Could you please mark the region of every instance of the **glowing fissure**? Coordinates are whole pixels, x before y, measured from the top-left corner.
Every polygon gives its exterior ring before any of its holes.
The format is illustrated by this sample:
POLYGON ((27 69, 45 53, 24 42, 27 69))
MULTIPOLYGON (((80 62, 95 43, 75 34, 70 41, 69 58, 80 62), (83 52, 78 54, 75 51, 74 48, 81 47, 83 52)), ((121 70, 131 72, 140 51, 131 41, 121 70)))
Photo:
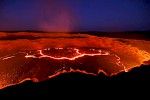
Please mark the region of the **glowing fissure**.
MULTIPOLYGON (((102 56, 100 55, 104 56, 108 56, 107 55, 111 56, 115 56, 117 60, 117 62, 115 62, 117 65, 123 68, 126 73, 128 71, 124 65, 121 61, 121 58, 115 54, 110 54, 110 53, 105 51, 105 52, 102 53, 102 50, 97 50, 99 52, 95 53, 81 53, 79 49, 73 48, 66 48, 74 51, 76 52, 74 53, 78 54, 72 57, 64 57, 66 56, 60 57, 56 57, 44 54, 43 51, 49 51, 52 49, 50 48, 45 48, 47 49, 40 50, 36 50, 38 53, 38 57, 37 54, 29 54, 33 52, 31 51, 27 52, 29 53, 25 52, 19 52, 19 54, 21 53, 26 55, 23 57, 28 58, 39 58, 37 59, 44 58, 48 58, 58 60, 74 60, 81 57, 88 56, 102 56)), ((11 59, 15 57, 15 54, 12 55, 3 57, 1 57, 2 60, 6 60, 11 59)), ((56 50, 62 50, 65 48, 53 48, 56 50)), ((94 49, 90 49, 90 50, 95 52, 96 50, 94 49)))
MULTIPOLYGON (((79 49, 72 49, 75 50, 78 55, 70 58, 66 57, 57 57, 59 58, 51 56, 43 54, 43 51, 42 53, 43 50, 38 50, 40 55, 39 57, 38 57, 34 55, 30 55, 27 53, 28 54, 24 57, 29 58, 45 58, 45 57, 59 60, 65 59, 70 60, 74 60, 81 57, 86 56, 92 56, 105 55, 111 55, 107 52, 103 54, 102 54, 101 50, 97 50, 99 51, 99 53, 91 54, 81 53, 80 54, 79 49)), ((61 49, 63 49, 62 47, 61 49)))
POLYGON ((38 81, 47 79, 47 77, 49 78, 54 77, 62 73, 79 72, 86 74, 97 75, 101 72, 102 72, 109 76, 116 74, 117 74, 117 70, 119 72, 123 71, 126 72, 128 71, 122 62, 120 56, 117 55, 109 51, 101 49, 81 48, 45 48, 47 49, 37 50, 33 50, 20 52, 0 57, 0 63, 4 66, 1 66, 2 69, 0 75, 0 89, 10 85, 21 83, 23 81, 32 79, 34 82, 38 82, 38 81), (104 64, 108 62, 108 66, 104 64), (110 68, 111 66, 115 68, 110 68))
POLYGON ((16 56, 7 56, 2 59, 4 60, 9 59, 14 57, 16 56))
POLYGON ((118 62, 115 63, 119 66, 123 66, 125 72, 129 72, 128 71, 124 65, 121 61, 120 57, 116 55, 114 55, 117 59, 118 62))

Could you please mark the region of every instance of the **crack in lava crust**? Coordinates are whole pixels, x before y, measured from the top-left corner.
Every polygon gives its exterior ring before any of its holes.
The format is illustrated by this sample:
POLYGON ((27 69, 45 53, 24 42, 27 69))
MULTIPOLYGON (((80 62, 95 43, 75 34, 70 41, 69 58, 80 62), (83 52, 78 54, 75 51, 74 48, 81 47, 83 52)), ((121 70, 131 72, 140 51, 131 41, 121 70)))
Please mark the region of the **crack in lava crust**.
MULTIPOLYGON (((66 49, 73 50, 74 50, 77 55, 69 58, 70 57, 56 57, 44 54, 43 51, 44 50, 36 50, 39 52, 40 56, 38 56, 38 57, 33 54, 34 55, 31 55, 27 53, 28 54, 24 57, 29 58, 49 58, 59 60, 67 59, 68 60, 74 60, 81 57, 86 56, 98 56, 103 55, 107 56, 108 55, 115 56, 117 58, 117 62, 115 63, 119 66, 122 66, 123 67, 125 72, 127 72, 127 70, 121 61, 120 57, 114 54, 110 54, 109 52, 102 52, 102 50, 98 50, 97 49, 98 53, 92 53, 90 54, 86 53, 82 53, 78 52, 81 50, 74 48, 68 48, 66 49)), ((57 50, 58 49, 59 50, 63 50, 64 48, 54 48, 57 50)), ((43 49, 47 51, 48 51, 52 50, 49 48, 47 49, 43 49)), ((90 51, 97 51, 94 49, 90 49, 90 51)))
POLYGON ((47 79, 48 77, 50 78, 60 74, 60 73, 73 72, 79 72, 83 73, 88 74, 98 75, 99 72, 103 72, 108 75, 110 76, 119 72, 123 71, 127 72, 127 70, 123 63, 121 62, 121 58, 117 55, 108 51, 102 49, 84 48, 47 48, 45 49, 20 52, 2 57, 0 57, 0 64, 4 66, 0 68, 1 69, 0 76, 0 88, 2 88, 8 85, 12 84, 16 84, 21 82, 24 80, 29 79, 33 79, 35 82, 47 79))

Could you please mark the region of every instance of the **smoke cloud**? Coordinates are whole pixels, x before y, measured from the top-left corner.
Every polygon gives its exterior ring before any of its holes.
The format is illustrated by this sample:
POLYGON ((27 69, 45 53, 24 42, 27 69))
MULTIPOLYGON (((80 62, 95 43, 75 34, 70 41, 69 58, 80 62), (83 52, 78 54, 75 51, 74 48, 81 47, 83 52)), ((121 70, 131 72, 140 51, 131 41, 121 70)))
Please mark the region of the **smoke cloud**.
POLYGON ((150 30, 150 1, 148 0, 112 0, 58 0, 0 0, 0 31, 38 31, 59 32, 82 32, 93 31, 114 32, 136 31, 143 31, 150 30))
POLYGON ((12 0, 2 0, 0 3, 1 7, 0 16, 1 21, 0 24, 0 31, 14 31, 14 30, 18 31, 22 30, 24 31, 28 30, 33 31, 40 31, 57 32, 68 32, 72 31, 76 21, 74 20, 76 20, 73 14, 70 10, 69 6, 64 2, 60 2, 59 0, 12 0))
POLYGON ((55 31, 60 32, 69 32, 73 30, 73 25, 75 25, 75 18, 69 9, 67 5, 62 2, 53 1, 53 2, 48 0, 45 2, 41 2, 41 6, 43 6, 38 8, 41 16, 39 16, 39 29, 46 31, 50 31, 55 32, 55 31))

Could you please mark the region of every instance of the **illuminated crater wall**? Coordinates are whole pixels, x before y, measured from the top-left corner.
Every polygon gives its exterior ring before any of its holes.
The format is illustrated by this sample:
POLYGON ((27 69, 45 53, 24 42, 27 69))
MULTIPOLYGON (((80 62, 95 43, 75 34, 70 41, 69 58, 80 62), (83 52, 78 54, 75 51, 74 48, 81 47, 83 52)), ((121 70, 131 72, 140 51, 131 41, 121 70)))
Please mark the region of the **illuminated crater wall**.
POLYGON ((98 37, 89 35, 81 34, 67 34, 63 33, 51 34, 44 34, 26 33, 22 32, 22 33, 11 34, 1 33, 0 50, 0 88, 3 88, 7 86, 17 84, 22 82, 26 80, 31 80, 31 79, 35 82, 42 81, 60 74, 61 73, 79 72, 87 74, 97 75, 102 72, 109 76, 115 75, 122 71, 127 72, 135 66, 140 66, 144 62, 150 60, 150 50, 146 48, 149 46, 149 41, 140 40, 136 40, 116 38, 98 37), (19 38, 23 36, 25 38, 19 38))

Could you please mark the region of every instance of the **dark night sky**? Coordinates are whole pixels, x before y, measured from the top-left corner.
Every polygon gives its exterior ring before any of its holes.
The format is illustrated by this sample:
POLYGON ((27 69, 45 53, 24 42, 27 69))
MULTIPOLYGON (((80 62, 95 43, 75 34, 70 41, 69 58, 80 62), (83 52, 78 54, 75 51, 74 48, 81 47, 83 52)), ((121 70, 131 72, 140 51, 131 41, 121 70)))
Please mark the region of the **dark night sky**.
POLYGON ((137 31, 150 30, 150 0, 0 0, 0 31, 22 31, 26 30, 43 31, 52 31, 56 32, 65 31, 71 32, 70 31, 110 31, 110 32, 117 31, 137 31))

